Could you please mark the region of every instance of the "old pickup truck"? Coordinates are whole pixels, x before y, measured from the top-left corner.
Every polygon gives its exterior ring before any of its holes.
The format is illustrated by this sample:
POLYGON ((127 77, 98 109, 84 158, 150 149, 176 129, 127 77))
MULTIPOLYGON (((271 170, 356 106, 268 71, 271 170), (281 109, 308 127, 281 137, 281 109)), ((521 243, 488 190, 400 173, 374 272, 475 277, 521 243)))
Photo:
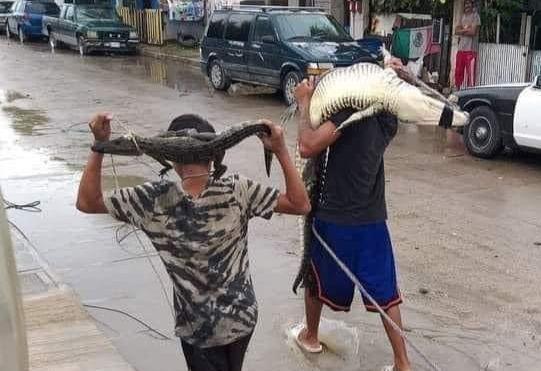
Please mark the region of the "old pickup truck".
POLYGON ((49 37, 49 44, 53 50, 62 45, 77 49, 82 56, 95 51, 136 53, 139 40, 135 29, 122 23, 115 9, 109 5, 70 3, 63 4, 59 17, 43 16, 43 33, 49 37))

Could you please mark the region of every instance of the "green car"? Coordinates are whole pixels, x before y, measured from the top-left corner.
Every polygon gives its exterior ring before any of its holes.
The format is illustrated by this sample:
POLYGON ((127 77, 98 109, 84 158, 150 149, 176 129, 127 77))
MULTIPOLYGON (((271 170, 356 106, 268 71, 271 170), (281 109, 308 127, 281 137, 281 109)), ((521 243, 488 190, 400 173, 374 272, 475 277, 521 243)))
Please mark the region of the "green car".
POLYGON ((64 45, 77 49, 81 55, 99 51, 110 52, 136 53, 139 40, 136 30, 122 22, 115 9, 109 5, 84 4, 84 5, 65 3, 62 7, 59 17, 43 16, 43 33, 49 37, 49 42, 52 49, 64 45))

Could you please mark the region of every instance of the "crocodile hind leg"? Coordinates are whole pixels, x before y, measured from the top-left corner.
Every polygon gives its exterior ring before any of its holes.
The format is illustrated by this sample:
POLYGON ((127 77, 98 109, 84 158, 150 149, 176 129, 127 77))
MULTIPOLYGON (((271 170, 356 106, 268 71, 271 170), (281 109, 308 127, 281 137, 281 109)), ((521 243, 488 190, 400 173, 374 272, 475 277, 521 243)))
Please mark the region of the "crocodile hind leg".
POLYGON ((264 150, 265 167, 267 176, 270 177, 271 167, 272 165, 273 155, 272 151, 265 149, 264 150))
POLYGON ((342 130, 354 122, 361 120, 379 113, 383 111, 383 104, 375 104, 361 111, 356 112, 353 114, 338 127, 335 131, 338 132, 342 130))

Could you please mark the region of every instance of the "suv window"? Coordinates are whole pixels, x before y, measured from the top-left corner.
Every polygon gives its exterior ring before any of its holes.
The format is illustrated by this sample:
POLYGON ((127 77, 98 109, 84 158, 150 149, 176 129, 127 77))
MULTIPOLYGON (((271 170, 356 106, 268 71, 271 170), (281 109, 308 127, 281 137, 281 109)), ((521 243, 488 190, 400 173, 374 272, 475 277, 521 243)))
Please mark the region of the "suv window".
POLYGON ((8 13, 13 3, 11 2, 0 2, 0 13, 8 13))
POLYGON ((229 19, 229 21, 226 30, 225 38, 228 40, 244 42, 248 40, 250 30, 251 22, 254 17, 250 14, 232 14, 229 19))
POLYGON ((258 16, 256 22, 255 27, 254 38, 253 36, 254 41, 261 41, 262 37, 265 36, 271 36, 274 38, 275 36, 272 24, 271 23, 269 17, 263 16, 258 16))
POLYGON ((20 2, 17 2, 13 5, 12 10, 14 12, 21 12, 22 7, 23 5, 22 1, 18 1, 20 2))
POLYGON ((33 2, 31 3, 27 3, 26 7, 26 11, 29 13, 37 14, 50 15, 57 15, 59 14, 59 10, 58 6, 54 3, 49 3, 33 2))
POLYGON ((226 17, 227 19, 227 14, 225 13, 214 13, 214 14, 210 22, 209 27, 207 33, 207 37, 210 38, 222 38, 225 27, 226 17))
POLYGON ((74 8, 71 6, 66 9, 65 19, 68 20, 73 21, 74 19, 74 8))
POLYGON ((330 41, 337 42, 352 41, 352 39, 338 23, 330 16, 322 14, 284 14, 279 15, 275 18, 278 31, 282 39, 286 41, 306 41, 310 42, 317 41, 330 41))

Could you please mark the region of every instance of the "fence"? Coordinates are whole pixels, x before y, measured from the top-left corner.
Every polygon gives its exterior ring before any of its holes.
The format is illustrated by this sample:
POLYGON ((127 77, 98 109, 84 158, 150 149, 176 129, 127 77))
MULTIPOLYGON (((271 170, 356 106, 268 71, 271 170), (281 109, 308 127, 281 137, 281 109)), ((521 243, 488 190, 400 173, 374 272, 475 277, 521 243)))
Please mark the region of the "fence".
POLYGON ((128 24, 136 29, 139 35, 140 41, 144 43, 156 45, 161 45, 164 43, 163 16, 161 10, 151 9, 145 9, 141 10, 123 7, 119 7, 118 12, 124 23, 128 24))
POLYGON ((481 85, 505 83, 522 82, 529 80, 528 61, 529 51, 527 46, 504 44, 480 43, 477 61, 477 84, 481 85))

